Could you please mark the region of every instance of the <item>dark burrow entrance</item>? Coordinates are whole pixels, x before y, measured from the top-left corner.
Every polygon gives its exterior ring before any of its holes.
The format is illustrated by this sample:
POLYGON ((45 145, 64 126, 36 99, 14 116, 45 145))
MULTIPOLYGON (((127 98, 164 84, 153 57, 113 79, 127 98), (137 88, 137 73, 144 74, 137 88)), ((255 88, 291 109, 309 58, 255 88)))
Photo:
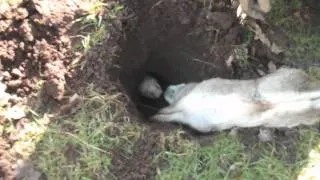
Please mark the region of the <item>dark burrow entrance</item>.
POLYGON ((243 36, 245 32, 236 19, 236 14, 229 4, 220 5, 214 6, 209 9, 201 2, 185 0, 177 2, 169 1, 164 1, 160 4, 155 6, 156 1, 148 2, 148 4, 134 3, 130 5, 134 11, 136 6, 138 16, 135 23, 135 28, 127 32, 126 37, 128 38, 122 48, 123 49, 118 63, 121 83, 124 87, 139 111, 145 116, 149 116, 156 112, 159 108, 167 105, 162 98, 158 100, 152 100, 141 97, 138 91, 138 86, 146 75, 150 75, 158 79, 164 90, 170 84, 176 84, 184 82, 198 81, 214 77, 231 78, 235 78, 231 69, 226 66, 226 60, 231 54, 235 46, 242 44, 244 40, 243 36))

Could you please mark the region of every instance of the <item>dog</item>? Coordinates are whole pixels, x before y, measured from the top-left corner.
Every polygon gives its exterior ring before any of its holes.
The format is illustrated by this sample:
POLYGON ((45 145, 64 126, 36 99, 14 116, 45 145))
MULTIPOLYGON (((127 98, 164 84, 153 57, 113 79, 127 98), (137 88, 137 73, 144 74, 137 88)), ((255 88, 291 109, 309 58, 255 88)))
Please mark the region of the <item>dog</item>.
POLYGON ((320 117, 320 85, 319 81, 311 80, 309 76, 303 70, 291 68, 286 68, 282 67, 274 72, 258 79, 246 80, 234 80, 218 78, 214 78, 202 81, 197 83, 193 82, 185 84, 172 85, 168 87, 164 93, 164 98, 169 104, 169 106, 162 108, 154 115, 149 118, 152 120, 166 122, 175 122, 187 125, 193 129, 203 133, 226 130, 236 127, 242 128, 259 127, 282 128, 290 128, 302 125, 311 125, 319 121, 320 117))

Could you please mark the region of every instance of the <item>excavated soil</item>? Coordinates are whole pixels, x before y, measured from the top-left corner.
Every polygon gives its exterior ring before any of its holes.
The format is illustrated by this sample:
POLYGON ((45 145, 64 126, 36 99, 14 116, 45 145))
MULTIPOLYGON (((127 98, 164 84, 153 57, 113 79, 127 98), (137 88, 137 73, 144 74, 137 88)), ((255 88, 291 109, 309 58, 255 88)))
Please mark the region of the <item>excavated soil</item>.
MULTIPOLYGON (((69 68, 71 62, 79 56, 71 47, 70 30, 72 33, 71 21, 82 12, 77 12, 78 6, 71 1, 51 0, 55 7, 38 0, 23 1, 16 7, 4 7, 0 12, 0 42, 1 74, 4 83, 8 88, 8 92, 25 98, 25 103, 38 93, 37 85, 40 79, 45 80, 44 87, 44 100, 56 103, 63 99, 66 92, 71 89, 79 92, 87 83, 94 83, 96 87, 110 91, 116 84, 118 89, 129 96, 131 100, 129 107, 130 116, 147 129, 140 140, 134 145, 133 154, 128 157, 120 150, 114 148, 111 171, 117 179, 153 179, 156 173, 156 168, 163 165, 153 163, 154 156, 160 152, 158 144, 161 132, 167 133, 179 126, 171 124, 149 123, 147 117, 151 115, 166 104, 163 99, 156 101, 143 98, 137 93, 137 87, 145 75, 149 74, 159 79, 162 87, 183 82, 198 81, 209 78, 216 77, 239 79, 257 78, 256 68, 267 70, 266 64, 271 60, 277 60, 277 55, 272 54, 270 50, 256 40, 248 48, 248 54, 255 58, 249 67, 239 67, 236 63, 228 67, 226 61, 236 47, 245 42, 248 32, 237 20, 234 5, 224 0, 212 0, 210 5, 201 0, 174 0, 170 1, 162 0, 118 0, 126 7, 119 18, 113 20, 108 28, 108 35, 102 43, 91 50, 85 56, 86 61, 84 68, 75 73, 69 68)), ((10 179, 14 177, 13 159, 3 156, 3 152, 9 149, 13 141, 7 136, 1 136, 0 141, 0 178, 10 179)), ((203 145, 213 142, 209 138, 187 130, 186 138, 196 139, 203 145)), ((249 136, 256 135, 255 129, 249 136)))
MULTIPOLYGON (((3 83, 7 88, 7 92, 22 98, 17 102, 10 102, 12 106, 17 103, 22 104, 28 103, 33 106, 39 90, 39 86, 42 80, 44 80, 42 91, 44 99, 52 101, 57 101, 62 100, 65 93, 66 83, 66 79, 71 77, 72 71, 68 70, 68 66, 77 55, 71 48, 71 41, 68 33, 71 27, 71 22, 81 12, 77 12, 78 5, 67 1, 61 1, 57 0, 49 1, 32 0, 28 1, 13 1, 16 3, 12 5, 1 2, 0 13, 0 57, 1 61, 0 66, 0 75, 3 83), (53 7, 50 3, 56 4, 53 7)), ((15 175, 15 157, 9 157, 5 152, 10 150, 12 146, 17 139, 15 134, 2 133, 0 139, 0 179, 12 179, 15 175)), ((30 121, 25 118, 15 122, 17 128, 23 128, 23 123, 30 121)), ((1 117, 1 126, 7 122, 1 117)))

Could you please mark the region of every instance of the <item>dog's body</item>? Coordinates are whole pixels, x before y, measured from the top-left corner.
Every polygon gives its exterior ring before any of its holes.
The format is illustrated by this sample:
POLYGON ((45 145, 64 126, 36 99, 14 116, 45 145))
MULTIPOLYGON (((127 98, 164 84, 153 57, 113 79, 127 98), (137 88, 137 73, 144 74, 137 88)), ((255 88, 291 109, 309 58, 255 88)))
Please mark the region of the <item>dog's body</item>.
POLYGON ((229 129, 235 127, 253 127, 260 126, 280 128, 281 127, 289 127, 289 128, 303 124, 310 125, 316 122, 320 117, 320 85, 310 80, 306 73, 301 70, 285 68, 281 68, 275 72, 264 77, 254 80, 230 80, 218 78, 214 78, 197 83, 182 84, 169 87, 165 93, 165 98, 171 105, 160 110, 152 119, 167 122, 176 122, 185 124, 201 132, 206 132, 229 129), (173 90, 177 87, 175 92, 167 92, 173 90))

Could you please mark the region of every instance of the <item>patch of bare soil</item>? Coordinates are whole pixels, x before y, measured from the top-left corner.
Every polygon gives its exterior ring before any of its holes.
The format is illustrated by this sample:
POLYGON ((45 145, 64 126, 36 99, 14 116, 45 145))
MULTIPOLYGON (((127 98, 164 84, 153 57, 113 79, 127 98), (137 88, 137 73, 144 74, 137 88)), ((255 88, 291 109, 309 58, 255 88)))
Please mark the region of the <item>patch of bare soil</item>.
MULTIPOLYGON (((78 5, 70 1, 53 0, 49 1, 35 0, 21 1, 12 1, 16 4, 6 4, 7 1, 2 2, 0 9, 0 57, 1 61, 0 68, 0 75, 3 82, 7 88, 7 92, 11 94, 15 94, 23 100, 18 103, 24 103, 36 96, 39 90, 41 81, 44 81, 43 88, 45 97, 54 100, 61 100, 65 92, 66 78, 71 77, 72 72, 67 68, 75 56, 74 52, 71 48, 71 41, 68 32, 71 27, 71 22, 77 14, 78 5)), ((7 134, 3 131, 0 142, 0 179, 14 179, 16 174, 15 167, 15 162, 19 156, 15 157, 10 157, 8 153, 12 146, 17 140, 14 134, 7 134)), ((23 125, 23 119, 14 122, 18 128, 23 125)), ((1 120, 0 124, 3 126, 6 120, 1 120)), ((18 102, 10 102, 14 104, 18 102)))
POLYGON ((72 59, 73 54, 70 51, 70 39, 66 34, 75 15, 76 5, 67 3, 60 1, 38 1, 27 1, 23 2, 16 7, 5 7, 1 12, 1 43, 0 45, 2 50, 0 55, 2 66, 2 74, 6 85, 11 93, 15 93, 22 97, 25 97, 30 94, 36 92, 36 85, 41 78, 46 79, 45 87, 47 95, 61 101, 64 92, 65 76, 67 72, 66 67, 72 59), (56 4, 53 9, 51 3, 56 4))
POLYGON ((111 151, 113 154, 112 167, 111 165, 110 172, 118 179, 133 179, 131 180, 137 179, 146 180, 155 178, 156 172, 156 167, 153 162, 156 155, 160 152, 159 145, 160 137, 159 132, 153 132, 149 130, 144 134, 144 137, 139 140, 135 145, 133 149, 133 153, 128 156, 121 151, 117 149, 111 151))

